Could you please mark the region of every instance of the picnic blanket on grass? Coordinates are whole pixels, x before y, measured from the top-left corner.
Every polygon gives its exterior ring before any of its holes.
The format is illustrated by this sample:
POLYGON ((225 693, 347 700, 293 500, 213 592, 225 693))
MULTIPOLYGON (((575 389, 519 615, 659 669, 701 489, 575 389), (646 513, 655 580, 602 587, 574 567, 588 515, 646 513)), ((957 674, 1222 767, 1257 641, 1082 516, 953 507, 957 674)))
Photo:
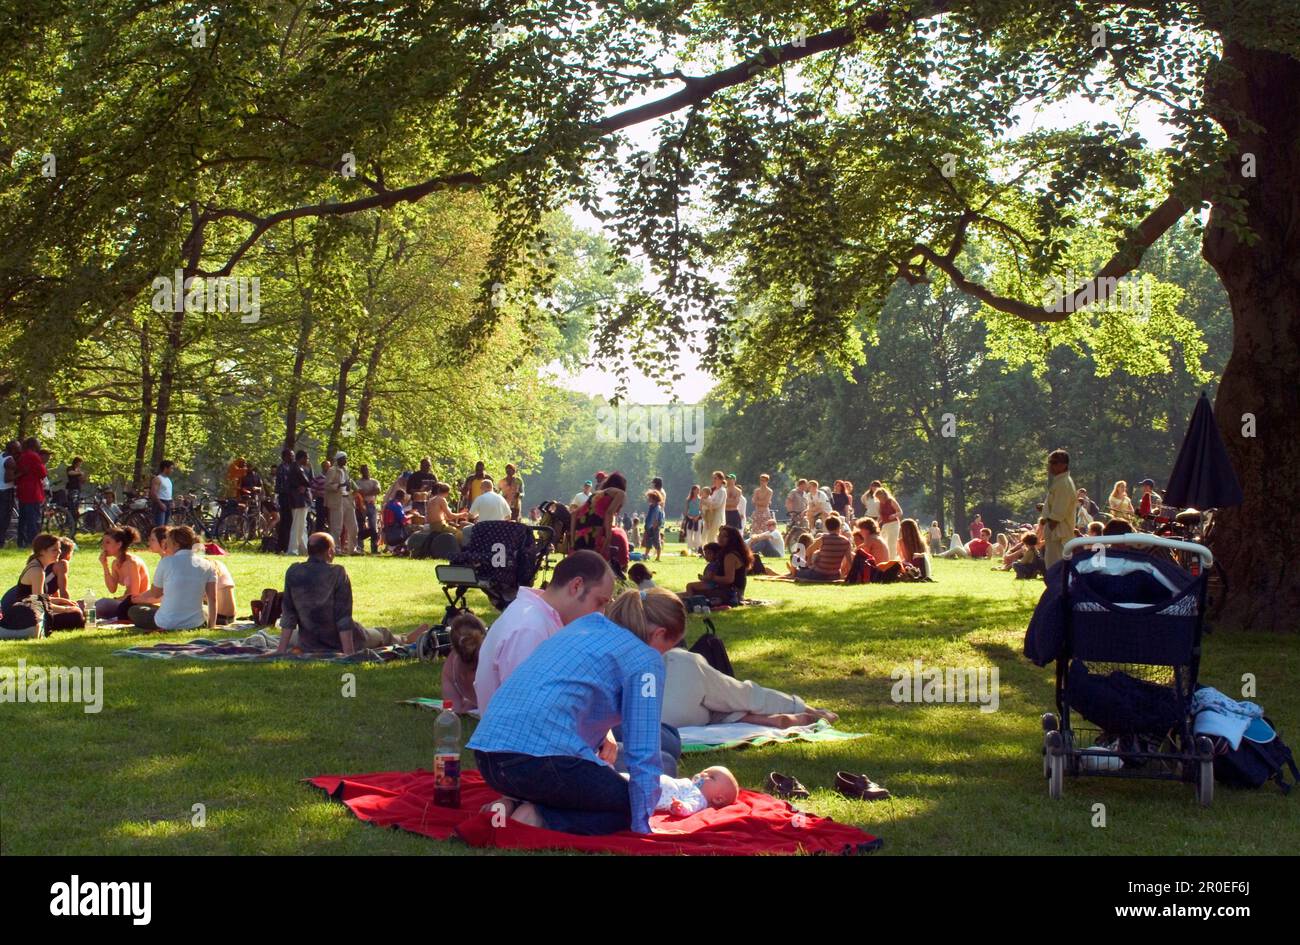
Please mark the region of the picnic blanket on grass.
POLYGON ((700 752, 750 747, 789 742, 824 742, 853 740, 867 737, 866 733, 855 733, 838 730, 825 720, 819 720, 811 725, 790 727, 785 729, 742 722, 713 724, 702 726, 684 726, 679 729, 683 752, 700 752))
POLYGON ((217 640, 200 638, 184 643, 165 643, 135 646, 115 651, 113 655, 161 660, 192 659, 219 661, 254 661, 265 662, 282 661, 347 663, 388 662, 412 657, 411 645, 397 644, 378 648, 362 650, 350 655, 337 651, 305 651, 295 648, 284 654, 275 654, 281 631, 274 629, 261 629, 248 636, 217 640))
POLYGON ((493 826, 493 814, 480 812, 481 807, 500 798, 474 770, 462 772, 461 808, 444 808, 433 805, 434 776, 420 768, 412 772, 385 772, 347 776, 322 776, 305 780, 345 805, 358 819, 384 827, 394 827, 443 841, 453 836, 473 846, 508 849, 563 850, 651 855, 747 855, 780 853, 851 854, 872 852, 881 846, 880 840, 855 827, 795 810, 788 802, 742 788, 737 802, 724 809, 709 809, 683 819, 658 814, 651 818, 651 826, 662 833, 640 835, 627 831, 605 836, 578 836, 510 822, 503 826, 493 826))

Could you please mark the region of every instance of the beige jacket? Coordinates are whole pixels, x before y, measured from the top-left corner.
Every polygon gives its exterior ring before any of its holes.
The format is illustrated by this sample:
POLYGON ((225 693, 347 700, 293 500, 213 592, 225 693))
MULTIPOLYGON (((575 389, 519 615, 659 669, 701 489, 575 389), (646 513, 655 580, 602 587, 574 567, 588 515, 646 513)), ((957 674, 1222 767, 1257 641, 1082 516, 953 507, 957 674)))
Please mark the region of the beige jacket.
POLYGON ((1045 529, 1045 534, 1048 539, 1068 540, 1074 537, 1077 501, 1077 490, 1069 472, 1064 472, 1053 477, 1050 482, 1048 495, 1044 505, 1043 516, 1056 523, 1055 527, 1048 525, 1045 529))
POLYGON ((703 658, 684 649, 674 648, 664 655, 666 671, 662 717, 662 723, 677 727, 737 721, 748 713, 769 714, 805 712, 807 706, 801 698, 757 685, 751 681, 737 680, 713 669, 703 658))

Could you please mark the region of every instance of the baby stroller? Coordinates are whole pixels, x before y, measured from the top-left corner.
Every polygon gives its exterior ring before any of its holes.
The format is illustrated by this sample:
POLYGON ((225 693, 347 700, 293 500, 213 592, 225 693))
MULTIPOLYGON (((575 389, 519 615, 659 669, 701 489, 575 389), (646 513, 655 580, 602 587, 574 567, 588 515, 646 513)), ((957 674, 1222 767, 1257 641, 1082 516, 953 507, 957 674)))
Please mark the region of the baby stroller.
POLYGON ((1057 714, 1043 714, 1043 769, 1051 798, 1062 797, 1064 775, 1191 781, 1201 806, 1211 806, 1214 785, 1213 746, 1209 738, 1194 735, 1190 699, 1198 686, 1207 574, 1213 556, 1204 546, 1151 535, 1129 534, 1073 539, 1064 548, 1074 555, 1053 566, 1025 639, 1026 654, 1040 666, 1055 658, 1057 714), (1199 556, 1205 564, 1195 575, 1161 554, 1147 554, 1138 547, 1160 552, 1176 551, 1199 556), (1073 713, 1096 728, 1077 727, 1073 713))
POLYGON ((449 565, 439 565, 435 572, 449 600, 450 609, 466 610, 465 597, 468 590, 474 588, 482 590, 497 609, 502 611, 515 598, 520 586, 531 586, 544 560, 550 551, 554 532, 550 527, 525 525, 509 521, 484 521, 473 525, 468 545, 454 557, 449 565))
MULTIPOLYGON (((538 506, 540 514, 539 525, 551 529, 553 548, 563 556, 572 550, 571 514, 567 506, 557 500, 546 500, 538 506)), ((543 568, 549 567, 549 561, 544 561, 543 568)))

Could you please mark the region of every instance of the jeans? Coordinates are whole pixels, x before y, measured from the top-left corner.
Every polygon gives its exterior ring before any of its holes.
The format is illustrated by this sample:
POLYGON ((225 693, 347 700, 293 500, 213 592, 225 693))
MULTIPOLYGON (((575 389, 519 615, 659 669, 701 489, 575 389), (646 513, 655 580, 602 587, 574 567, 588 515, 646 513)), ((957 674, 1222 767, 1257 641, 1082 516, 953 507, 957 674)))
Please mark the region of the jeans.
POLYGON ((607 765, 575 757, 555 756, 539 757, 507 752, 484 752, 475 750, 475 756, 479 770, 488 786, 505 796, 534 803, 547 829, 581 835, 601 835, 631 829, 629 782, 607 765))
POLYGON ((172 500, 158 500, 158 504, 154 507, 154 523, 155 527, 168 525, 172 506, 172 500))
POLYGON ((13 519, 14 505, 14 489, 0 490, 0 547, 3 547, 8 535, 9 527, 13 519))
POLYGON ((42 504, 38 502, 25 502, 19 504, 18 534, 17 538, 18 548, 29 548, 40 529, 42 510, 42 504))
MULTIPOLYGON (((663 773, 671 777, 676 777, 678 772, 677 762, 681 754, 681 738, 677 729, 661 722, 661 741, 660 762, 663 773)), ((619 745, 619 751, 615 763, 615 770, 626 774, 628 770, 624 754, 622 729, 620 724, 612 729, 612 734, 615 740, 619 745)))
POLYGON ((75 540, 79 523, 81 498, 81 494, 79 490, 69 490, 67 494, 67 506, 69 513, 70 521, 71 537, 75 540))

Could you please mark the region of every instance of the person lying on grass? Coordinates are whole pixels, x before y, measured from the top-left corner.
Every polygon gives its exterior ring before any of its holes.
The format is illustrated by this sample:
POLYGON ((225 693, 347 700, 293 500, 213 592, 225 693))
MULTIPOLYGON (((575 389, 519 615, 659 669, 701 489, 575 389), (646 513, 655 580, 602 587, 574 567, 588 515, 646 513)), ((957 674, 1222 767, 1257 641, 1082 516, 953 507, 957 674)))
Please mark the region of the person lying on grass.
POLYGON ((663 724, 676 727, 740 722, 782 728, 811 724, 823 719, 832 724, 838 719, 837 713, 809 706, 800 697, 729 676, 713 668, 703 657, 684 648, 676 648, 664 655, 666 674, 664 695, 663 724))
POLYGON ((395 639, 387 629, 365 627, 352 618, 352 589, 346 569, 334 563, 335 549, 333 538, 326 532, 317 532, 308 537, 308 560, 291 564, 286 572, 281 621, 282 632, 275 654, 284 654, 294 643, 303 651, 341 652, 350 655, 362 649, 391 645, 395 639))
POLYGON ((661 708, 665 674, 663 656, 683 638, 687 611, 678 596, 655 587, 648 591, 627 590, 609 606, 606 615, 592 613, 575 621, 539 645, 492 697, 469 743, 485 783, 503 797, 483 809, 525 824, 581 835, 602 835, 628 830, 647 835, 660 791, 661 708), (622 727, 629 779, 625 779, 596 753, 608 732, 617 725, 622 727))

